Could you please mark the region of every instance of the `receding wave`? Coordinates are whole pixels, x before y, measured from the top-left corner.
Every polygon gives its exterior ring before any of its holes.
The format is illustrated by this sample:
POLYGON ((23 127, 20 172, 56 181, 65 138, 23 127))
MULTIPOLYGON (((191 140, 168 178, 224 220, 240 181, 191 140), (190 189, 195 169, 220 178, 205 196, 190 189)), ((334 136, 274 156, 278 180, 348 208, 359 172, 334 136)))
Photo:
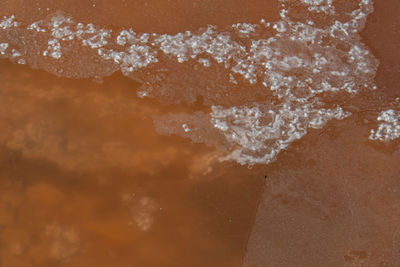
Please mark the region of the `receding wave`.
MULTIPOLYGON (((309 129, 320 129, 331 119, 341 120, 352 114, 341 107, 341 103, 362 93, 377 89, 373 82, 379 62, 362 42, 359 34, 365 24, 367 17, 373 10, 372 0, 342 1, 334 4, 332 0, 281 0, 280 21, 270 21, 266 18, 255 24, 240 22, 222 30, 212 25, 194 32, 188 31, 173 35, 149 33, 136 33, 133 28, 115 30, 82 23, 61 11, 29 25, 24 25, 13 15, 3 18, 0 23, 0 56, 19 64, 28 64, 33 68, 42 69, 58 76, 73 78, 91 78, 98 80, 120 70, 125 76, 140 82, 138 96, 155 98, 164 104, 188 103, 193 105, 200 95, 210 112, 200 111, 182 114, 167 114, 154 117, 155 128, 162 134, 176 134, 203 143, 214 146, 222 152, 221 160, 233 160, 241 164, 269 163, 275 159, 279 152, 289 147, 292 142, 303 137, 309 129)), ((371 138, 379 139, 374 131, 371 138)))

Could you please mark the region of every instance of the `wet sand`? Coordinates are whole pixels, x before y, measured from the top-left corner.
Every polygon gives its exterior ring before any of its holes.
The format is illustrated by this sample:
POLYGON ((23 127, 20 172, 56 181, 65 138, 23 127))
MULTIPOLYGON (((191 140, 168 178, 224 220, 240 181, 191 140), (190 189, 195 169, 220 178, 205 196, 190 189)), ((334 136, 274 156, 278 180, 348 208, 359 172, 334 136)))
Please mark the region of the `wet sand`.
MULTIPOLYGON (((136 96, 138 84, 116 72, 100 84, 86 79, 75 80, 56 77, 43 71, 11 63, 6 60, 0 60, 0 127, 0 264, 5 267, 34 266, 336 266, 400 266, 400 165, 399 140, 386 144, 368 141, 369 128, 373 126, 377 112, 400 96, 398 88, 400 81, 399 25, 397 19, 400 9, 398 1, 375 0, 375 10, 362 34, 364 41, 381 62, 376 79, 379 90, 351 100, 343 107, 352 108, 353 115, 342 121, 331 121, 323 130, 313 130, 277 157, 277 161, 269 165, 257 165, 250 169, 235 163, 217 163, 213 160, 219 155, 214 148, 191 142, 178 136, 164 136, 156 133, 151 116, 174 111, 189 111, 205 109, 200 101, 193 106, 183 104, 166 106, 153 99, 141 99, 136 96)), ((119 28, 135 24, 139 31, 174 33, 211 24, 225 26, 239 21, 254 22, 263 17, 277 18, 277 1, 254 1, 243 7, 239 2, 213 1, 192 2, 182 1, 134 2, 120 0, 110 9, 105 1, 78 1, 66 4, 62 1, 2 1, 0 8, 4 14, 15 14, 27 23, 43 17, 48 6, 52 11, 57 7, 81 20, 119 28)))
POLYGON ((248 252, 245 259, 245 266, 400 266, 400 261, 400 190, 400 168, 397 164, 400 160, 399 141, 384 144, 368 141, 368 123, 373 122, 373 112, 400 95, 399 87, 400 81, 400 53, 396 52, 400 44, 399 32, 400 26, 396 19, 399 15, 400 5, 399 1, 376 1, 374 5, 375 10, 369 18, 362 34, 365 43, 369 46, 381 62, 375 80, 380 89, 369 96, 358 100, 364 107, 351 117, 343 121, 330 123, 324 130, 311 133, 267 169, 269 174, 248 246, 248 252))

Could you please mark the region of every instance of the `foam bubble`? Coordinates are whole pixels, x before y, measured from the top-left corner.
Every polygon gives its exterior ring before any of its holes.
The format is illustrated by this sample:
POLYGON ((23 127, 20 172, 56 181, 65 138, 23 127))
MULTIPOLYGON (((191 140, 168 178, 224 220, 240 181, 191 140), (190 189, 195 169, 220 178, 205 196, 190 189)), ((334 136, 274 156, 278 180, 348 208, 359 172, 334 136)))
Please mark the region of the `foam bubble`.
POLYGON ((16 16, 12 15, 9 17, 4 16, 2 20, 0 22, 0 29, 4 29, 3 30, 17 27, 21 24, 19 22, 15 21, 15 17, 16 16))
POLYGON ((6 51, 9 45, 8 43, 0 43, 0 53, 1 55, 5 55, 5 51, 6 51))
POLYGON ((377 121, 381 122, 380 123, 377 129, 371 129, 369 139, 372 140, 378 140, 384 142, 386 142, 394 140, 400 137, 400 112, 392 109, 387 109, 389 110, 382 111, 378 117, 377 116, 377 121))

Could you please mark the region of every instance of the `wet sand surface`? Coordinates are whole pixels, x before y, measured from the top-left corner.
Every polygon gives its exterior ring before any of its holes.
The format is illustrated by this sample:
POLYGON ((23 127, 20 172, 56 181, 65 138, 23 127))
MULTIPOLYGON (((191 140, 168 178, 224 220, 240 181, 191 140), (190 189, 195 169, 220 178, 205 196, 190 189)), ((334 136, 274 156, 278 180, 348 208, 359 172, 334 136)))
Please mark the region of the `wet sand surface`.
POLYGON ((399 18, 400 6, 399 1, 376 1, 374 5, 375 11, 369 18, 362 36, 366 43, 380 60, 376 81, 381 90, 361 100, 364 107, 354 116, 346 120, 329 124, 325 130, 311 133, 267 169, 268 176, 248 246, 248 252, 245 259, 245 266, 400 266, 400 168, 397 164, 400 160, 399 141, 388 144, 373 144, 368 141, 368 130, 366 124, 371 119, 370 112, 392 99, 400 96, 399 86, 400 56, 397 50, 400 44, 400 37, 396 33, 400 31, 400 26, 395 18, 399 18))
MULTIPOLYGON (((277 161, 267 165, 257 165, 250 169, 233 162, 217 163, 218 152, 214 148, 194 143, 175 135, 163 136, 154 131, 152 116, 175 112, 207 110, 200 99, 193 105, 160 105, 156 99, 142 99, 135 96, 139 84, 116 72, 99 84, 90 80, 61 78, 27 66, 15 65, 4 59, 0 61, 0 205, 0 266, 10 267, 29 266, 261 266, 400 266, 400 149, 398 140, 385 144, 367 140, 379 110, 395 105, 392 100, 399 96, 400 28, 398 21, 400 5, 397 1, 375 0, 375 12, 370 15, 362 37, 380 62, 376 80, 379 90, 348 101, 342 106, 353 111, 353 116, 341 121, 331 121, 321 130, 313 130, 278 156, 277 161)), ((211 24, 225 26, 239 21, 254 22, 265 16, 275 21, 279 9, 275 1, 250 1, 243 7, 242 1, 152 1, 113 1, 113 9, 104 1, 1 1, 0 8, 5 15, 14 14, 27 23, 43 17, 48 10, 60 9, 83 21, 120 28, 134 24, 139 31, 174 33, 211 24)))

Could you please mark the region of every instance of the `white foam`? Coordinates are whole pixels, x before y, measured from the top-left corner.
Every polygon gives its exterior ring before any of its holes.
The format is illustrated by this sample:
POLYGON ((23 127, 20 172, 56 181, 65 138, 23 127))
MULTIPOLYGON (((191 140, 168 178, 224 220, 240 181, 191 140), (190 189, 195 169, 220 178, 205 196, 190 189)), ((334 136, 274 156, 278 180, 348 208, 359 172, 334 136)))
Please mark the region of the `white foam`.
MULTIPOLYGON (((188 121, 186 116, 175 128, 170 128, 169 133, 179 133, 198 141, 195 129, 211 127, 220 134, 228 144, 225 159, 234 160, 242 164, 267 163, 273 161, 278 153, 305 135, 310 128, 322 128, 330 119, 343 119, 351 114, 341 109, 339 102, 335 106, 324 104, 325 96, 339 95, 343 98, 349 98, 360 92, 377 89, 373 82, 378 62, 361 40, 359 33, 364 26, 368 14, 372 12, 372 0, 355 0, 359 5, 357 9, 345 14, 337 14, 332 0, 281 0, 280 21, 268 22, 263 18, 258 24, 239 22, 223 30, 211 25, 195 32, 188 31, 175 34, 136 33, 133 29, 126 29, 116 32, 90 24, 77 22, 65 14, 57 13, 51 18, 30 24, 26 29, 39 35, 47 43, 35 46, 44 50, 37 51, 33 48, 20 46, 20 60, 30 53, 43 55, 43 65, 48 66, 48 60, 58 61, 57 69, 64 58, 82 60, 79 55, 86 53, 89 67, 73 65, 68 72, 53 71, 59 75, 79 77, 108 75, 118 69, 126 76, 136 79, 144 83, 137 93, 139 97, 154 97, 170 103, 185 101, 193 103, 198 95, 202 95, 206 104, 212 106, 211 114, 196 115, 198 120, 188 121), (287 6, 293 2, 305 6, 304 21, 292 18, 291 11, 287 6), (325 23, 313 19, 315 14, 322 13, 327 17, 325 23), (139 70, 152 67, 152 72, 146 75, 139 70), (347 20, 338 18, 346 14, 347 20), (93 64, 100 65, 94 69, 93 64), (201 124, 208 120, 209 124, 201 124)), ((12 16, 0 22, 0 41, 8 45, 7 35, 1 35, 3 31, 22 26, 12 16)), ((202 136, 200 140, 219 146, 214 136, 202 136)), ((9 56, 9 46, 0 46, 0 54, 9 56)))
POLYGON ((234 29, 238 32, 241 37, 248 37, 251 33, 255 33, 257 25, 253 24, 245 23, 236 23, 238 24, 233 24, 232 27, 234 29))
POLYGON ((35 22, 33 23, 27 27, 27 29, 36 31, 37 32, 45 32, 47 31, 39 26, 39 22, 35 22))
POLYGON ((19 22, 15 21, 15 17, 16 16, 12 15, 9 17, 4 16, 3 18, 4 19, 0 21, 0 29, 4 29, 3 30, 17 27, 21 24, 19 22))
POLYGON ((187 124, 185 122, 183 125, 182 123, 182 128, 183 128, 185 132, 190 132, 191 130, 187 124))
POLYGON ((1 55, 5 55, 5 53, 7 49, 9 46, 9 44, 7 43, 0 43, 0 53, 1 55))
POLYGON ((47 50, 43 51, 42 55, 45 56, 49 56, 55 59, 58 59, 62 57, 61 45, 58 39, 53 39, 48 41, 48 46, 47 50))
POLYGON ((237 145, 230 155, 224 159, 232 159, 242 164, 268 163, 274 160, 276 155, 281 151, 289 146, 292 142, 301 138, 306 134, 308 128, 320 129, 330 120, 334 118, 339 120, 348 117, 351 113, 345 112, 339 107, 332 109, 317 108, 310 104, 305 105, 298 107, 292 107, 288 102, 280 106, 274 107, 274 109, 267 109, 255 106, 251 107, 237 107, 227 108, 212 106, 211 120, 214 126, 223 132, 228 141, 237 145))
POLYGON ((387 109, 389 110, 382 111, 378 117, 377 116, 377 121, 381 122, 380 123, 377 129, 371 129, 369 139, 372 140, 378 140, 384 142, 386 142, 394 140, 400 137, 400 112, 392 109, 387 109))
POLYGON ((302 3, 308 6, 308 10, 310 11, 314 11, 320 13, 330 14, 334 14, 335 13, 335 9, 333 5, 333 0, 301 0, 301 4, 302 3))

